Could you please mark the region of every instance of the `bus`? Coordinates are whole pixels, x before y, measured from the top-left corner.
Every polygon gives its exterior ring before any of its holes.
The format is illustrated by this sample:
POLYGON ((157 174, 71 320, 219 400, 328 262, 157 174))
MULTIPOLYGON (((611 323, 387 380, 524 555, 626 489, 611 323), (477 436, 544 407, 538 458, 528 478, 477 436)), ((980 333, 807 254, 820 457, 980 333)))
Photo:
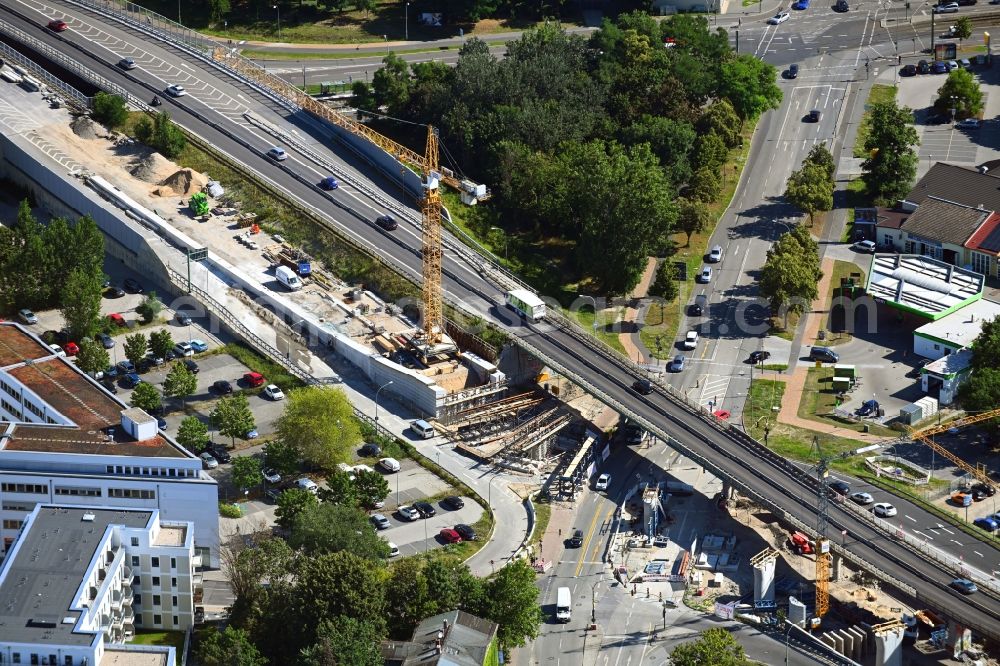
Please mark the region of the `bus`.
POLYGON ((545 303, 535 294, 528 290, 524 289, 514 289, 507 292, 505 298, 507 306, 517 312, 521 317, 530 319, 534 322, 539 322, 545 317, 546 311, 545 303))

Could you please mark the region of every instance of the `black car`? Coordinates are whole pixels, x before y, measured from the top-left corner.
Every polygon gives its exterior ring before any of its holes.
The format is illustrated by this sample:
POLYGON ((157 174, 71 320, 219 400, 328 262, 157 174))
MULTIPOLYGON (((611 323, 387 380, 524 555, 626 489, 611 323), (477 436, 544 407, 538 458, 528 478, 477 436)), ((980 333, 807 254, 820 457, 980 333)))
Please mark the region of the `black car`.
POLYGON ((145 292, 141 284, 137 281, 131 278, 129 278, 124 281, 124 288, 126 292, 136 294, 140 294, 145 292))
POLYGON ((901 68, 900 73, 901 76, 913 76, 917 74, 917 68, 912 64, 907 64, 901 68))
POLYGON ((464 501, 461 497, 455 496, 449 496, 442 500, 442 505, 452 510, 456 510, 460 509, 464 507, 464 501))
POLYGON ((198 374, 200 370, 198 364, 194 361, 190 359, 185 359, 183 362, 184 365, 190 373, 194 374, 198 374))
POLYGON ((785 72, 785 77, 789 79, 793 79, 797 78, 799 71, 799 64, 791 64, 785 72))
POLYGON ((229 381, 225 380, 218 380, 212 384, 213 391, 221 395, 228 395, 233 393, 233 389, 232 385, 229 381))
POLYGON ((849 11, 849 6, 847 0, 837 0, 836 4, 834 5, 833 10, 837 12, 845 12, 849 11))
POLYGON ((413 502, 413 506, 423 518, 428 518, 436 515, 436 511, 432 505, 425 501, 413 502))
POLYGON ((632 388, 638 393, 644 395, 648 395, 652 393, 653 389, 650 380, 646 379, 638 379, 633 383, 632 388))
POLYGON ((578 529, 573 532, 572 536, 569 541, 569 545, 573 547, 581 547, 583 542, 583 531, 578 529))
POLYGON ((756 350, 750 353, 749 360, 750 364, 757 364, 762 363, 770 358, 771 355, 770 352, 763 350, 756 350))
POLYGON ((112 299, 124 297, 125 291, 117 286, 110 285, 105 288, 103 295, 106 298, 112 299))
POLYGON ((385 230, 390 231, 394 230, 398 228, 398 224, 391 215, 382 215, 376 219, 376 224, 380 227, 385 230))
POLYGON ((805 122, 819 122, 821 117, 821 111, 817 109, 814 109, 809 112, 805 118, 805 122))
POLYGON ((978 491, 989 497, 995 496, 996 492, 996 487, 991 484, 985 484, 981 483, 976 485, 971 489, 975 492, 978 491))
POLYGON ((229 452, 222 446, 216 445, 208 448, 208 452, 221 463, 230 463, 232 458, 229 452))
POLYGON ((376 457, 380 456, 382 452, 381 448, 378 444, 372 443, 366 443, 360 448, 359 452, 361 456, 370 457, 376 457))
POLYGON ((458 524, 454 526, 454 530, 466 541, 472 541, 477 539, 476 533, 472 527, 466 524, 458 524))
POLYGON ((183 312, 177 312, 175 315, 175 319, 178 324, 184 326, 190 325, 192 321, 190 316, 183 312))
POLYGON ((839 480, 835 480, 828 484, 832 491, 840 495, 847 496, 850 492, 850 487, 848 483, 839 480))
POLYGON ((102 381, 102 386, 109 392, 116 395, 119 391, 112 378, 107 378, 102 381))
POLYGON ((919 74, 926 74, 930 73, 931 68, 929 63, 925 60, 920 60, 917 65, 917 70, 919 74))

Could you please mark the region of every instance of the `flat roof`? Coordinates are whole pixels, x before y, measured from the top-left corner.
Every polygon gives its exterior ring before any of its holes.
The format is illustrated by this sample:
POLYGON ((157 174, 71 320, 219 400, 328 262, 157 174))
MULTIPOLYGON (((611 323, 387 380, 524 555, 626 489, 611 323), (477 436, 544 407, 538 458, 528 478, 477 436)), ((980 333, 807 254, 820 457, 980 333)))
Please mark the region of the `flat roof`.
POLYGON ((0 623, 3 642, 13 643, 88 646, 95 641, 95 632, 78 632, 74 630, 82 613, 72 607, 98 546, 109 526, 120 525, 135 528, 147 528, 153 516, 153 511, 40 505, 34 518, 26 524, 0 572, 0 623), (93 516, 93 521, 84 521, 85 513, 93 516))
POLYGON ((3 321, 0 325, 0 376, 7 374, 28 388, 40 399, 71 422, 72 426, 35 423, 17 423, 11 429, 10 436, 0 440, 0 450, 82 454, 86 455, 109 454, 126 456, 182 458, 193 456, 158 432, 152 439, 135 441, 121 425, 122 411, 131 409, 79 371, 67 358, 55 355, 47 345, 19 324, 3 321))
POLYGON ((922 369, 922 373, 939 375, 950 378, 968 369, 971 364, 973 353, 971 349, 963 349, 954 353, 946 355, 928 364, 922 369))
POLYGON ((913 312, 933 320, 939 319, 981 297, 985 280, 984 275, 925 256, 897 254, 877 254, 873 256, 866 289, 867 293, 878 301, 913 312))
POLYGON ((915 334, 935 339, 960 348, 969 347, 980 334, 983 322, 991 320, 1000 315, 1000 304, 989 300, 980 299, 948 315, 917 328, 915 334))
POLYGON ((156 652, 150 651, 147 649, 153 646, 141 646, 147 648, 141 651, 120 646, 106 646, 98 666, 168 666, 168 660, 169 652, 165 647, 156 652))

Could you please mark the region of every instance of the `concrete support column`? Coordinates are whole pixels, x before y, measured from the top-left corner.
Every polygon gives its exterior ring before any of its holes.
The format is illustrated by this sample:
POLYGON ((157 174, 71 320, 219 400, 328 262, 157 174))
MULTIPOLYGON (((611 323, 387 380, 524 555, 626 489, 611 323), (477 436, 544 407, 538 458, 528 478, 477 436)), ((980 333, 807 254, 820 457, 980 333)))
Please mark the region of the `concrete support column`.
POLYGON ((830 582, 839 582, 843 574, 843 558, 839 555, 831 551, 830 582))
POLYGON ((875 644, 876 648, 875 663, 876 666, 902 666, 902 653, 903 627, 880 633, 875 635, 875 644))
POLYGON ((776 559, 769 557, 754 565, 754 601, 766 601, 773 602, 775 598, 775 575, 776 559))
POLYGON ((960 655, 966 648, 971 647, 971 630, 964 627, 958 623, 953 621, 949 621, 948 628, 948 637, 949 645, 952 650, 954 658, 958 659, 960 655))

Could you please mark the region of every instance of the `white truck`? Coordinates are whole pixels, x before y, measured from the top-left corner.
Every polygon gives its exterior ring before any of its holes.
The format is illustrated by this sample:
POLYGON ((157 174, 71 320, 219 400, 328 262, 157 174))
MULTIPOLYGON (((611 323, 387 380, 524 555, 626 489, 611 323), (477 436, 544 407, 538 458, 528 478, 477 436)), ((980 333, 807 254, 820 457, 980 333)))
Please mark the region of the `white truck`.
POLYGON ((559 587, 557 591, 556 612, 556 620, 563 623, 567 623, 571 621, 571 593, 569 587, 559 587))
POLYGON ((506 305, 515 311, 523 318, 529 319, 536 323, 540 321, 546 316, 546 305, 537 295, 530 291, 525 289, 514 289, 507 292, 505 296, 506 305))
POLYGON ((301 278, 289 267, 282 265, 276 268, 275 274, 277 281, 292 291, 300 290, 303 285, 301 278))

